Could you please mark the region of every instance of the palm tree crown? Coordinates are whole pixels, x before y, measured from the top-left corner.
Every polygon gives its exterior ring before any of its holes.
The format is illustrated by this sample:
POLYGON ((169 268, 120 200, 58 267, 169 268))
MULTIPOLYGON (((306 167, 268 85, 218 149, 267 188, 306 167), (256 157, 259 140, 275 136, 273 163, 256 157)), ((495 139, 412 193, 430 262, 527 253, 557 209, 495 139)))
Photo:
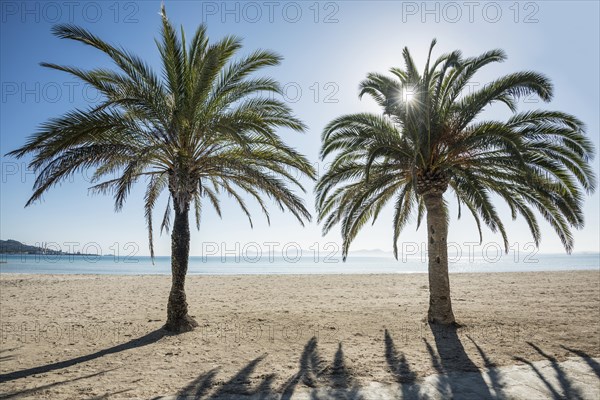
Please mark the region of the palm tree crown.
POLYGON ((264 197, 272 198, 281 208, 290 210, 300 222, 311 217, 300 198, 286 186, 290 182, 303 190, 294 170, 314 179, 314 170, 304 157, 282 142, 274 130, 281 127, 303 132, 305 126, 275 94, 281 94, 280 84, 271 78, 250 76, 258 69, 279 64, 281 57, 270 51, 258 50, 236 61, 232 59, 241 47, 241 39, 231 36, 210 44, 204 24, 199 27, 188 46, 183 28, 179 36, 169 21, 163 6, 161 39, 156 43, 162 59, 162 76, 158 76, 144 61, 126 50, 109 44, 80 27, 60 24, 52 29, 56 36, 77 41, 93 47, 108 55, 117 67, 118 71, 100 68, 87 71, 74 67, 43 63, 45 67, 70 73, 98 90, 104 95, 103 103, 85 110, 77 109, 43 124, 40 131, 31 137, 24 146, 10 153, 18 157, 33 154, 31 165, 39 173, 34 185, 34 192, 27 205, 38 199, 50 188, 69 176, 83 169, 94 168, 92 192, 114 193, 116 210, 121 208, 133 184, 143 178, 146 182, 145 211, 149 234, 150 250, 153 257, 152 213, 160 194, 166 190, 169 198, 161 228, 169 229, 171 209, 186 211, 192 204, 199 228, 202 199, 206 199, 221 216, 218 194, 222 192, 233 197, 252 222, 248 208, 240 193, 245 192, 259 203, 265 215, 269 218, 264 197))
POLYGON ((505 57, 503 50, 491 50, 477 57, 464 58, 458 50, 446 54, 431 63, 431 54, 435 41, 431 45, 423 74, 419 73, 407 48, 403 50, 404 69, 391 68, 391 77, 371 72, 360 85, 360 95, 369 94, 383 110, 381 115, 362 113, 341 116, 325 127, 323 134, 322 159, 335 155, 329 170, 317 184, 317 208, 326 233, 339 222, 343 238, 343 256, 347 255, 349 246, 363 225, 371 219, 375 221, 383 206, 390 200, 395 208, 393 220, 393 241, 396 258, 398 236, 414 212, 419 225, 425 210, 424 196, 433 193, 443 194, 450 187, 460 207, 465 206, 474 216, 481 237, 481 220, 494 232, 500 232, 508 252, 507 233, 492 201, 492 194, 502 198, 510 208, 513 219, 520 215, 526 220, 536 245, 540 239, 540 231, 534 210, 550 223, 569 253, 574 246, 570 227, 580 228, 583 224, 582 202, 584 191, 593 192, 596 180, 588 162, 593 156, 593 146, 584 134, 584 124, 573 116, 562 112, 540 110, 517 112, 517 101, 521 96, 535 95, 547 102, 552 98, 552 85, 545 76, 534 72, 518 72, 501 77, 476 90, 468 91, 472 79, 479 69, 491 63, 504 61, 505 57), (496 102, 505 104, 513 114, 505 121, 478 119, 485 108, 496 102))

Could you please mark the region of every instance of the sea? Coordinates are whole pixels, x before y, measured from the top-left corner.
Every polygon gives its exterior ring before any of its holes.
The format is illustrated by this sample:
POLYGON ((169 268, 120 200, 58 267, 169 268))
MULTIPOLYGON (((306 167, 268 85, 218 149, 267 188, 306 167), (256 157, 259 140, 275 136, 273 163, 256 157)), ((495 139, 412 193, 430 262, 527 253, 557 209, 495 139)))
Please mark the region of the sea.
MULTIPOLYGON (((350 254, 345 262, 339 257, 319 257, 307 256, 271 257, 251 255, 239 256, 234 255, 220 256, 191 256, 189 260, 188 275, 233 275, 256 274, 388 274, 427 273, 427 259, 423 256, 401 257, 398 261, 392 255, 354 255, 350 254)), ((170 256, 160 256, 153 258, 142 256, 118 257, 112 255, 100 256, 65 255, 12 255, 0 254, 0 273, 53 274, 166 275, 170 274, 170 256)), ((600 270, 600 253, 548 254, 535 254, 524 257, 509 253, 492 257, 449 257, 449 273, 513 272, 540 271, 600 270)))

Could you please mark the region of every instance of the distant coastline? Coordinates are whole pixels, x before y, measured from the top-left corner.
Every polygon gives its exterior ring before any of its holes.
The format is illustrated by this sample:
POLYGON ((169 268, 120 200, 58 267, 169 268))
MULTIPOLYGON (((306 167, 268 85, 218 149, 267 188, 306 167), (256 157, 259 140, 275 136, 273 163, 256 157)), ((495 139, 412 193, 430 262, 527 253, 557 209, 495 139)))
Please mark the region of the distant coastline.
POLYGON ((35 246, 27 245, 18 241, 9 239, 10 240, 0 240, 0 254, 21 255, 50 255, 73 256, 100 256, 97 254, 91 254, 78 252, 72 253, 58 250, 54 250, 45 246, 43 242, 41 246, 35 246))

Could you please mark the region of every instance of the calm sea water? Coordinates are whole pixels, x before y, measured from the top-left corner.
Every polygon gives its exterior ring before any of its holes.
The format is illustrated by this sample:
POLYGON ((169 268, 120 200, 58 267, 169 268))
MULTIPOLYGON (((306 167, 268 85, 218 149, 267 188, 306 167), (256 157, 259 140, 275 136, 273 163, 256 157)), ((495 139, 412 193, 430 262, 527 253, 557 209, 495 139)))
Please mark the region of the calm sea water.
MULTIPOLYGON (((427 260, 417 256, 396 261, 393 257, 357 256, 350 255, 347 261, 343 262, 338 258, 316 260, 312 257, 289 258, 241 257, 228 256, 224 259, 220 257, 190 257, 188 274, 200 275, 205 274, 219 275, 238 274, 351 274, 374 273, 427 273, 427 260)), ((156 257, 153 265, 150 257, 136 257, 118 258, 111 256, 98 257, 43 255, 0 255, 0 273, 81 274, 110 274, 125 275, 148 274, 170 274, 170 257, 156 257)), ((503 255, 498 259, 473 258, 455 259, 450 264, 450 273, 489 272, 543 271, 574 270, 600 270, 600 253, 582 253, 573 255, 559 254, 538 254, 525 258, 515 259, 514 254, 503 255)))

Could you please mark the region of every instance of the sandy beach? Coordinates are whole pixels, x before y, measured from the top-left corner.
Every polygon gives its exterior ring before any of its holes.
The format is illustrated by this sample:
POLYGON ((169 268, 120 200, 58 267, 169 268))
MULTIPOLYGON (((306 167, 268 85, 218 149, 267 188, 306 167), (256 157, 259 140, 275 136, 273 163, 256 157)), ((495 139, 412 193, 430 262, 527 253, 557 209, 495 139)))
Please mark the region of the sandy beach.
POLYGON ((190 387, 208 393, 293 392, 293 388, 414 381, 444 369, 464 371, 550 359, 559 361, 581 354, 600 357, 599 288, 599 271, 451 274, 454 311, 461 326, 457 331, 432 331, 424 320, 428 299, 426 274, 388 275, 189 276, 187 288, 190 313, 201 325, 196 331, 176 336, 165 335, 160 329, 164 321, 170 276, 31 275, 7 274, 0 275, 0 316, 2 331, 0 355, 0 398, 150 398, 189 393, 190 387))

